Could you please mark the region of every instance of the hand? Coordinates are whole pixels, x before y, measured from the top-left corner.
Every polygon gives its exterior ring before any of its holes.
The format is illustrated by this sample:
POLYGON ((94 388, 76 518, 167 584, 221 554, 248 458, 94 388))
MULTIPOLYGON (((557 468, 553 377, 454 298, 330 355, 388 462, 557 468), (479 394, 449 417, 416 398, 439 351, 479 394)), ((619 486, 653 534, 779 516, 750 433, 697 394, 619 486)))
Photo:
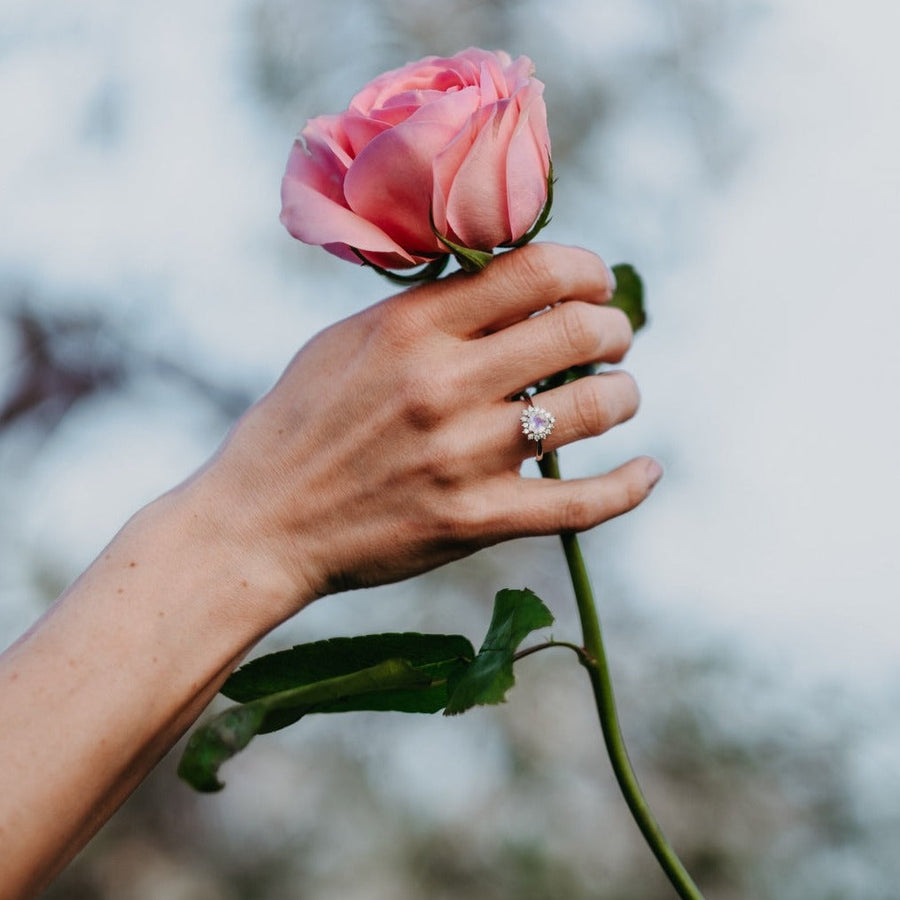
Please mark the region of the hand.
MULTIPOLYGON (((315 598, 340 589, 396 581, 508 538, 585 529, 635 506, 646 496, 661 471, 653 460, 637 459, 608 474, 572 482, 520 477, 519 468, 535 447, 521 433, 519 418, 525 404, 508 398, 540 379, 579 363, 620 360, 631 342, 626 316, 601 304, 610 296, 609 274, 600 259, 583 250, 530 244, 500 257, 478 276, 460 275, 401 294, 325 330, 300 352, 275 387, 241 419, 218 455, 192 479, 137 513, 86 571, 35 626, 0 657, 0 717, 18 725, 4 738, 0 760, 0 827, 6 852, 0 858, 0 898, 28 896, 47 884, 196 718, 243 656, 261 636, 315 598)), ((634 414, 639 398, 630 376, 616 372, 588 378, 542 394, 540 402, 558 417, 547 450, 601 432, 634 414)))
MULTIPOLYGON (((509 538, 584 530, 634 507, 646 497, 662 470, 653 460, 637 459, 606 475, 565 482, 520 477, 521 462, 534 455, 535 445, 521 433, 519 418, 525 404, 509 398, 538 380, 579 363, 621 361, 631 342, 631 330, 624 313, 601 305, 611 297, 610 275, 602 260, 584 250, 537 243, 499 257, 477 276, 460 274, 401 293, 327 329, 300 351, 275 387, 239 423, 216 460, 196 479, 233 546, 257 557, 273 582, 265 596, 281 598, 268 612, 278 623, 314 598, 336 591, 400 580, 509 538)), ((544 441, 546 451, 600 433, 634 415, 640 398, 631 376, 618 371, 583 379, 541 394, 540 404, 556 414, 556 430, 544 441)))

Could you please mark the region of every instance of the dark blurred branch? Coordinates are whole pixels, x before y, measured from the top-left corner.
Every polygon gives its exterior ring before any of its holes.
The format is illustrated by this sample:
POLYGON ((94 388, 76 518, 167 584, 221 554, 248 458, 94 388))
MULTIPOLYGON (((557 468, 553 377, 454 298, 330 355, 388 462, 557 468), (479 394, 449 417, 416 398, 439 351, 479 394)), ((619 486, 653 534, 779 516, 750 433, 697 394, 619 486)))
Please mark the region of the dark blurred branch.
POLYGON ((38 424, 44 433, 51 432, 76 405, 99 395, 119 391, 138 376, 148 376, 176 383, 206 400, 213 409, 228 419, 233 419, 247 407, 252 399, 247 390, 218 384, 181 361, 155 354, 133 344, 100 316, 92 312, 65 313, 40 311, 31 304, 23 304, 5 316, 18 345, 14 363, 16 371, 0 408, 0 432, 27 420, 38 424))
POLYGON ((19 345, 17 374, 0 412, 0 429, 4 429, 26 416, 38 419, 47 431, 55 427, 75 404, 96 393, 119 388, 124 382, 128 373, 124 359, 99 355, 96 351, 103 326, 96 316, 42 315, 35 310, 24 306, 6 316, 19 345), (81 347, 77 353, 71 352, 74 347, 81 347))

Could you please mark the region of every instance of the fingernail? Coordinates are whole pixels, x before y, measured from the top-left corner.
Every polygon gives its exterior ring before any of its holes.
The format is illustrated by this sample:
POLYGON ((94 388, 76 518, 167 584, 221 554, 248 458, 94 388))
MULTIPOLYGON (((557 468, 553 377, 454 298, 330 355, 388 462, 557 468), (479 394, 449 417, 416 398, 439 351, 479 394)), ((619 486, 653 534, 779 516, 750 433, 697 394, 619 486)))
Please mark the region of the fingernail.
POLYGON ((606 269, 611 298, 615 295, 617 288, 617 280, 614 272, 611 266, 604 262, 604 265, 606 269))
POLYGON ((648 461, 647 468, 647 475, 650 489, 652 489, 662 477, 664 473, 663 467, 655 460, 652 459, 648 461))

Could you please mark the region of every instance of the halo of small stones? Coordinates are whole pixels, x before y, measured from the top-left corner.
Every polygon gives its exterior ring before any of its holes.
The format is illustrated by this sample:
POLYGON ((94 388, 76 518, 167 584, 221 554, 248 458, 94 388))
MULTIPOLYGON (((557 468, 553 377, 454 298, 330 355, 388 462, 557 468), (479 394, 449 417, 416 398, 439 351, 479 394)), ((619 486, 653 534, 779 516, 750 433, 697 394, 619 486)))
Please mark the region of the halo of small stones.
POLYGON ((540 407, 530 405, 520 416, 523 432, 529 440, 542 441, 551 434, 556 421, 552 413, 540 407))

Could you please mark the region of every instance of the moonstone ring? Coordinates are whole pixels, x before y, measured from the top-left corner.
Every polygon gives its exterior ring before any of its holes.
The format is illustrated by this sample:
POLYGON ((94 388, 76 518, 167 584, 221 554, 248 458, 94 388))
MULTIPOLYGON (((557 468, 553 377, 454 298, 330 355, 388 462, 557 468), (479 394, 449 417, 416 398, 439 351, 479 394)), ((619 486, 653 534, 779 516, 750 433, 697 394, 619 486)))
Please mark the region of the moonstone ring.
POLYGON ((535 460, 540 461, 543 457, 543 440, 551 434, 556 421, 554 415, 541 407, 534 405, 530 396, 523 393, 519 398, 527 404, 527 408, 523 411, 520 417, 523 433, 528 439, 536 442, 535 460))

